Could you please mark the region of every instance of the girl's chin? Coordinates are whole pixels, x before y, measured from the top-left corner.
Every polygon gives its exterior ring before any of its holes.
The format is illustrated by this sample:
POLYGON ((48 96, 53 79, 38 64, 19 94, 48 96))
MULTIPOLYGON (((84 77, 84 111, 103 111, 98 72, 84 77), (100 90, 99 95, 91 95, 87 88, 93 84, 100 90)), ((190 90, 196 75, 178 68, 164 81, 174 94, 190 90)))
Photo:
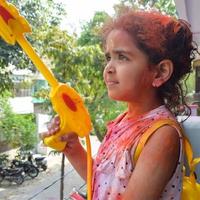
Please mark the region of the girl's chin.
POLYGON ((120 99, 120 96, 116 94, 110 93, 108 91, 108 97, 113 100, 119 101, 123 101, 121 97, 120 99))
MULTIPOLYGON (((119 95, 119 91, 118 93, 114 92, 108 91, 108 97, 113 100, 118 101, 125 102, 126 103, 134 101, 134 99, 135 98, 130 99, 130 97, 126 96, 123 94, 119 95)), ((137 98, 135 100, 138 100, 138 97, 134 97, 137 98)))

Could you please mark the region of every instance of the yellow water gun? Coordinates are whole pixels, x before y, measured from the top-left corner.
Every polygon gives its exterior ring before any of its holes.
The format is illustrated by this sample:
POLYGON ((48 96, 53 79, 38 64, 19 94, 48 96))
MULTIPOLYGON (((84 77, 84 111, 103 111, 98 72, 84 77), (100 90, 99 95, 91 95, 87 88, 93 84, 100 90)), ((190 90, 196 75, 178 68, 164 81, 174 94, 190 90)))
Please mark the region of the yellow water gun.
POLYGON ((21 16, 15 6, 9 3, 5 0, 0 0, 0 36, 9 44, 13 45, 17 42, 32 61, 37 68, 43 75, 48 82, 51 87, 51 90, 49 95, 54 109, 59 116, 61 121, 60 126, 60 131, 54 135, 44 139, 44 143, 48 146, 60 151, 64 150, 66 143, 59 140, 60 136, 69 132, 73 132, 77 133, 81 137, 86 137, 87 151, 87 184, 88 200, 91 200, 92 192, 91 193, 92 171, 92 166, 91 147, 89 135, 91 131, 92 127, 90 117, 88 112, 84 105, 83 101, 79 94, 72 88, 65 84, 58 82, 52 73, 39 57, 25 37, 24 34, 25 33, 31 32, 31 28, 29 24, 25 18, 21 16))

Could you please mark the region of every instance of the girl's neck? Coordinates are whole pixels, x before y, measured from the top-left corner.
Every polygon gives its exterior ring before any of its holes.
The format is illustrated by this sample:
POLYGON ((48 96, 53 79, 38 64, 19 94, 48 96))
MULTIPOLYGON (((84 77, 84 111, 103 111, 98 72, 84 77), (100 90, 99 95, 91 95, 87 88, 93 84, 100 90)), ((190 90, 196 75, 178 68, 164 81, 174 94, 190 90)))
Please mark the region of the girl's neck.
POLYGON ((144 114, 164 104, 161 103, 163 102, 153 102, 152 105, 149 101, 149 103, 145 102, 145 104, 139 103, 138 104, 128 103, 128 108, 127 113, 125 117, 126 118, 134 118, 144 114))

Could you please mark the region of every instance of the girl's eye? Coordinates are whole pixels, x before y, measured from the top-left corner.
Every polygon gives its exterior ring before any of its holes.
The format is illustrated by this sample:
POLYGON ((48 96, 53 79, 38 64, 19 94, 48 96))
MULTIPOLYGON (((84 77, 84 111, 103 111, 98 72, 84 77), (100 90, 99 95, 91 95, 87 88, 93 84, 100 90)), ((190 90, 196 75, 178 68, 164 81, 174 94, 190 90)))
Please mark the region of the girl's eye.
POLYGON ((122 60, 127 61, 129 59, 127 57, 122 54, 119 54, 118 56, 119 60, 122 60))
POLYGON ((111 56, 107 54, 106 53, 105 58, 107 62, 111 60, 111 56))

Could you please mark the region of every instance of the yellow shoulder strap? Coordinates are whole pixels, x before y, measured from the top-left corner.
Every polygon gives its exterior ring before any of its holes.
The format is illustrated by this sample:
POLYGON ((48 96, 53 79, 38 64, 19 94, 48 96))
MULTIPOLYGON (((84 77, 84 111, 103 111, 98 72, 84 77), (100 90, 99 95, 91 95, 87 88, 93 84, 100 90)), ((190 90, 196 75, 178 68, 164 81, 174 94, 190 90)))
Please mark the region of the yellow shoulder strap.
POLYGON ((194 163, 193 158, 193 153, 191 145, 189 141, 186 136, 185 137, 184 131, 178 123, 171 119, 162 119, 160 120, 155 121, 151 127, 147 129, 147 130, 143 135, 140 140, 136 148, 134 155, 134 158, 135 164, 138 159, 141 152, 148 140, 153 134, 157 129, 165 125, 169 125, 173 127, 182 134, 183 138, 183 142, 186 155, 188 163, 189 166, 191 171, 193 171, 195 166, 199 161, 200 157, 197 162, 194 163))

